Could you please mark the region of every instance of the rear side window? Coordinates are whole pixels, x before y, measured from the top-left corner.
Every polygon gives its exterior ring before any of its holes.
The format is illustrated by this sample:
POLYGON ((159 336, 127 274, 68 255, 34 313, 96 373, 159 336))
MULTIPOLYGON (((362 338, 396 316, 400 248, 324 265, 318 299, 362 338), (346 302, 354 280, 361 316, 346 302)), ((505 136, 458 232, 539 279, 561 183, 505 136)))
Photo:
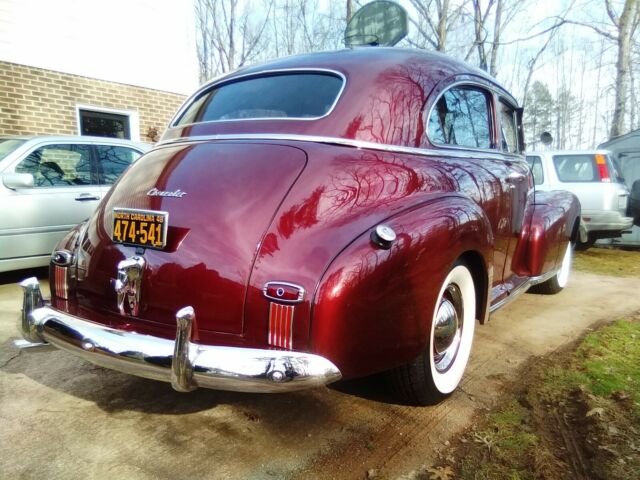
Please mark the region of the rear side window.
POLYGON ((277 74, 242 79, 221 85, 205 92, 192 103, 178 121, 176 125, 215 121, 272 118, 297 119, 309 119, 318 118, 328 114, 337 100, 344 82, 342 78, 334 74, 313 72, 277 74))
POLYGON ((467 87, 454 87, 444 93, 440 98, 432 110, 428 122, 428 133, 430 141, 437 145, 451 145, 487 149, 491 148, 489 113, 489 102, 487 94, 480 89, 467 87))
POLYGON ((504 152, 514 153, 518 153, 517 126, 515 108, 502 101, 499 102, 502 144, 501 147, 504 152))
POLYGON ((563 182, 600 182, 600 178, 595 160, 594 155, 590 154, 578 154, 574 155, 553 155, 553 161, 559 180, 563 182))
POLYGON ((95 145, 97 153, 101 177, 100 184, 113 184, 126 168, 141 155, 138 151, 127 147, 111 145, 95 145))
POLYGON ((18 173, 29 173, 34 175, 34 187, 58 187, 96 184, 92 181, 91 168, 91 147, 87 145, 49 145, 38 148, 18 164, 15 170, 18 173))

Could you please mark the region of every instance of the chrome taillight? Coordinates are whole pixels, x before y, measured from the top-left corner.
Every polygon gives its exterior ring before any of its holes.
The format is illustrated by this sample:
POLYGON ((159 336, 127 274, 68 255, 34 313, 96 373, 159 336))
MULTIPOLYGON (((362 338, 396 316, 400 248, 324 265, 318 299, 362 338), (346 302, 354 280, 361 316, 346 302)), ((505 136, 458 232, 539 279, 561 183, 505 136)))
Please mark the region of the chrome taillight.
POLYGON ((75 284, 75 257, 73 253, 68 250, 55 250, 51 255, 50 278, 51 295, 64 299, 69 299, 70 294, 70 290, 75 284))
POLYGON ((86 261, 81 247, 81 243, 87 231, 87 222, 84 222, 70 232, 60 243, 56 249, 52 252, 50 264, 50 288, 52 296, 66 300, 70 298, 74 295, 77 281, 84 278, 85 265, 86 261))

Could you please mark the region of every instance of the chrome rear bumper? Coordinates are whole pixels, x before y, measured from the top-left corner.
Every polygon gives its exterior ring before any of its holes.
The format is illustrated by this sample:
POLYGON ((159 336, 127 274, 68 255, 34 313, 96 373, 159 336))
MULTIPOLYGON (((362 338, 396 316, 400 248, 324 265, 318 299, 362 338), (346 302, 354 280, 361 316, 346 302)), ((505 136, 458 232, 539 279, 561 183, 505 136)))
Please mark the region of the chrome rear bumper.
POLYGON ((37 278, 30 278, 20 283, 24 290, 22 317, 22 330, 25 340, 15 341, 16 346, 21 348, 50 345, 69 352, 93 363, 111 369, 138 376, 171 383, 174 389, 182 392, 191 391, 198 387, 247 392, 282 392, 314 387, 333 382, 341 378, 341 373, 333 363, 321 356, 300 352, 202 345, 190 342, 192 325, 195 315, 192 307, 186 307, 177 312, 177 333, 175 341, 152 336, 119 330, 85 320, 59 311, 46 304, 41 295, 37 278))

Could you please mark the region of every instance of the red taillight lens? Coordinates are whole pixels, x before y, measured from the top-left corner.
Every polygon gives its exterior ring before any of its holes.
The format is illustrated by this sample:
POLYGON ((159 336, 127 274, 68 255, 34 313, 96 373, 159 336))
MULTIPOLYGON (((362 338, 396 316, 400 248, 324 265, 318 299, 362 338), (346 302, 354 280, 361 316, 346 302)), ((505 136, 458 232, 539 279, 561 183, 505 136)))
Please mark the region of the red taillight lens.
POLYGON ((607 164, 605 155, 601 154, 595 154, 595 158, 599 173, 601 182, 611 183, 611 180, 607 164))
POLYGON ((50 285, 52 296, 67 300, 71 295, 75 288, 75 256, 68 250, 63 249, 54 251, 51 257, 50 268, 50 285))

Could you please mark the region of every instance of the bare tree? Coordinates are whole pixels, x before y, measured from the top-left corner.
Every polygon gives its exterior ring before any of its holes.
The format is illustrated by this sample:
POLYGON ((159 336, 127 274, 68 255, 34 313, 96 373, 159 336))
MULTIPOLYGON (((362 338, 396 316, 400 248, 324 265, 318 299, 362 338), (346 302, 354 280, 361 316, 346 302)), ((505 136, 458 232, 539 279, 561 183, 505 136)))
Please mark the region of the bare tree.
POLYGON ((271 53, 275 56, 288 55, 307 52, 339 48, 342 44, 343 34, 345 26, 344 9, 334 2, 330 2, 325 9, 319 9, 319 0, 277 0, 273 9, 273 13, 270 23, 272 32, 271 53))
POLYGON ((488 0, 483 10, 482 0, 471 0, 473 18, 474 42, 469 48, 465 57, 465 61, 469 61, 475 49, 478 55, 478 66, 496 78, 498 71, 498 55, 501 44, 501 37, 506 25, 512 22, 518 13, 525 7, 527 2, 515 0, 488 0))
POLYGON ((195 9, 198 34, 197 38, 198 56, 200 68, 200 80, 204 81, 216 75, 228 72, 240 67, 256 59, 264 47, 263 39, 274 0, 262 0, 258 2, 246 1, 241 9, 238 0, 196 0, 195 9), (265 12, 260 19, 255 12, 265 12))
POLYGON ((428 46, 440 52, 445 52, 447 48, 447 36, 457 25, 464 10, 466 0, 461 2, 454 8, 450 8, 450 0, 409 0, 417 13, 417 18, 410 18, 410 22, 417 29, 417 37, 408 41, 418 48, 424 48, 428 46))
POLYGON ((605 7, 608 19, 612 23, 607 26, 599 26, 598 24, 572 20, 571 23, 589 28, 596 32, 617 46, 615 90, 615 98, 613 116, 611 121, 610 138, 624 134, 625 128, 626 104, 628 100, 628 92, 630 80, 630 64, 632 40, 640 23, 640 0, 624 0, 621 13, 617 13, 611 0, 605 0, 605 7))

